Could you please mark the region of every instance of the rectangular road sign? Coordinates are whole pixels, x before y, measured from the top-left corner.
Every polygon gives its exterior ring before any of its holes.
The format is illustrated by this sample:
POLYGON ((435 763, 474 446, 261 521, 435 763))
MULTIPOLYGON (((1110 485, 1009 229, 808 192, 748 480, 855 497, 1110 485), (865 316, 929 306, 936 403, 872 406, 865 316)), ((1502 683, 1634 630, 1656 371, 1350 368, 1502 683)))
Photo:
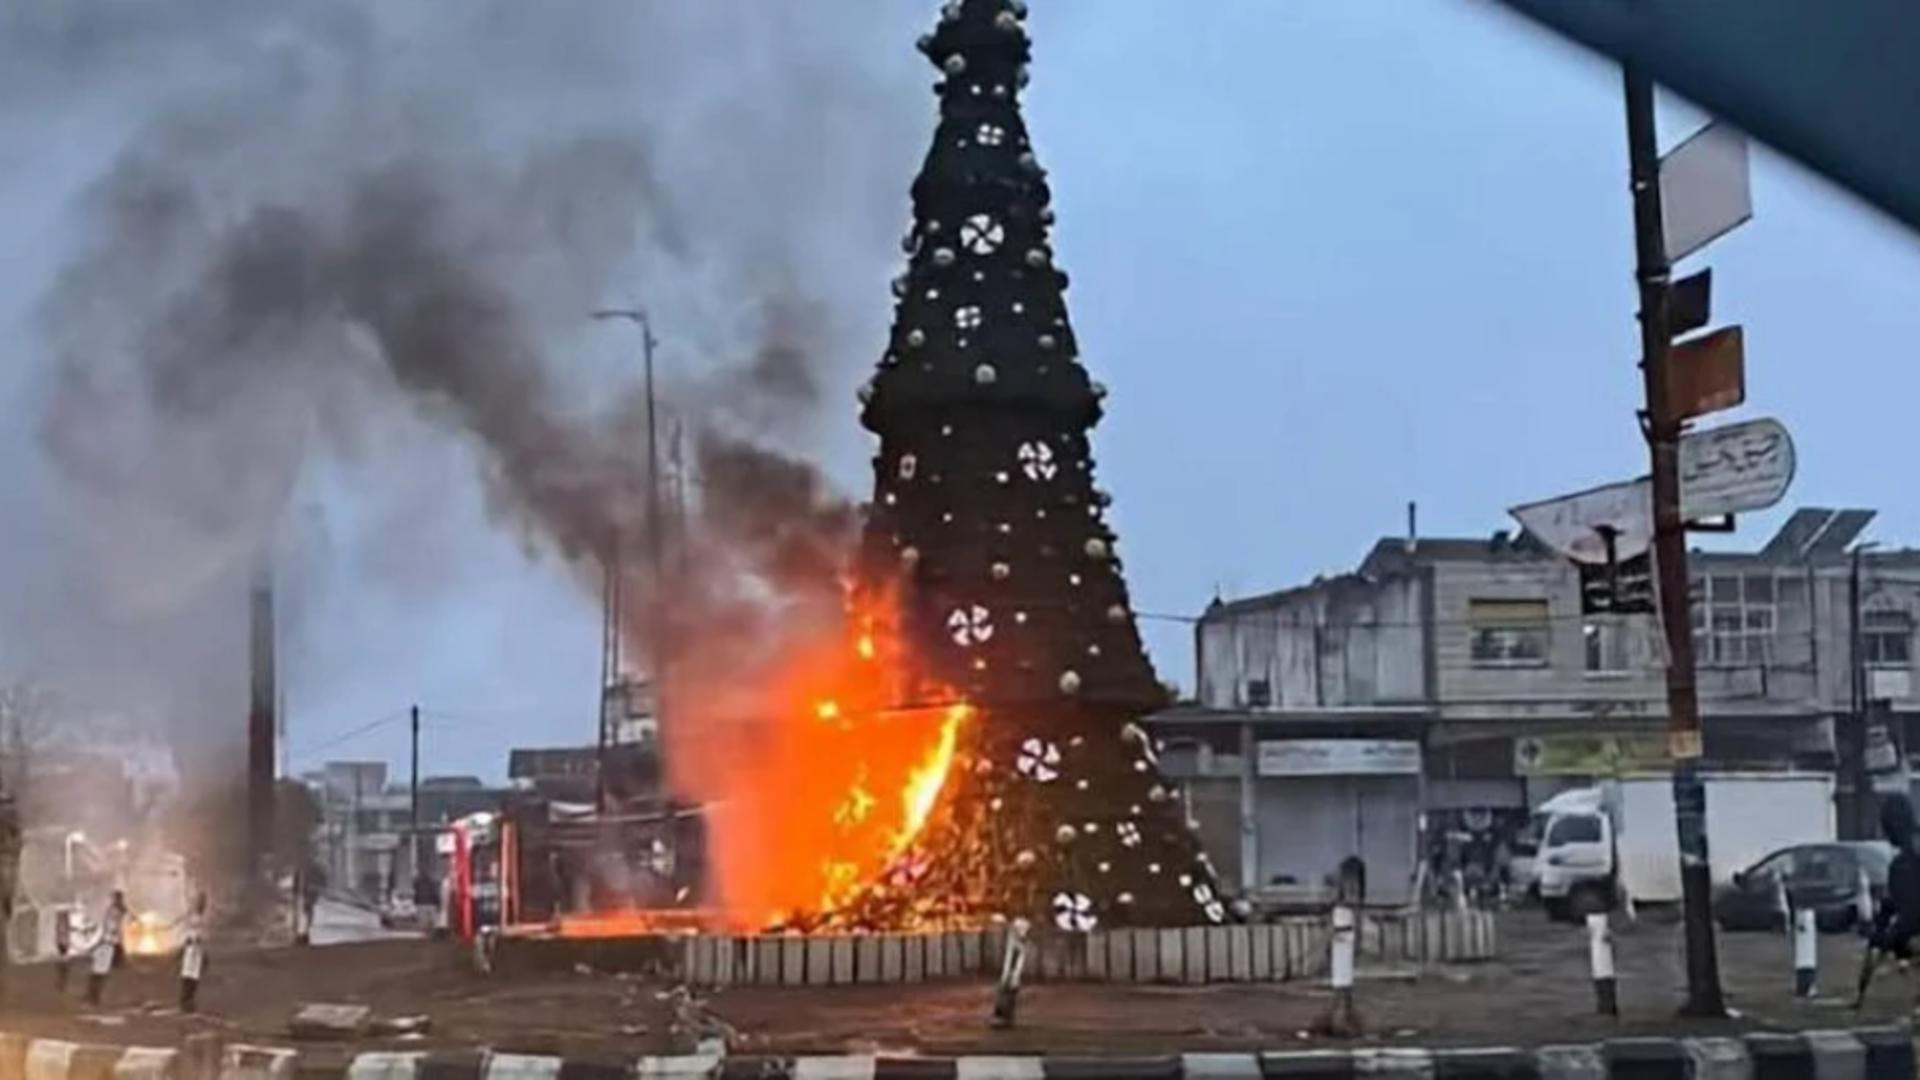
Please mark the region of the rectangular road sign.
POLYGON ((1704 328, 1710 318, 1711 273, 1710 268, 1673 282, 1670 292, 1668 324, 1669 336, 1676 337, 1704 328))
POLYGON ((1673 345, 1666 364, 1667 402, 1671 420, 1683 420, 1736 407, 1744 401, 1744 353, 1742 327, 1732 326, 1673 345))

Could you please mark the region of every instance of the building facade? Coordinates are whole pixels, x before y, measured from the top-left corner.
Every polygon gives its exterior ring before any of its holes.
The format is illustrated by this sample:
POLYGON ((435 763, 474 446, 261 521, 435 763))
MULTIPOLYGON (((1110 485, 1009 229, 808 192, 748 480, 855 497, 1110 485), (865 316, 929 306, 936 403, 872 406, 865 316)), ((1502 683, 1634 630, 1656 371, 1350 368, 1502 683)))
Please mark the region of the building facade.
MULTIPOLYGON (((1378 542, 1353 572, 1267 595, 1213 603, 1196 623, 1196 700, 1154 719, 1174 770, 1184 775, 1210 848, 1246 888, 1317 883, 1348 855, 1359 854, 1371 868, 1370 895, 1387 903, 1405 897, 1422 850, 1420 822, 1516 820, 1558 790, 1622 772, 1665 768, 1665 651, 1654 615, 1593 614, 1578 567, 1526 536, 1498 533, 1488 539, 1396 538, 1378 542)), ((1690 558, 1701 709, 1708 768, 1839 770, 1843 831, 1861 818, 1864 764, 1904 780, 1905 749, 1920 703, 1911 674, 1920 596, 1920 552, 1854 544, 1871 512, 1802 510, 1756 552, 1695 552, 1690 558), (1860 717, 1886 716, 1885 733, 1860 717)))
POLYGON ((500 811, 509 792, 489 787, 476 777, 422 777, 419 790, 419 833, 414 832, 413 794, 407 782, 390 782, 386 762, 330 762, 306 779, 319 803, 320 817, 314 849, 332 887, 376 903, 410 890, 417 868, 433 879, 439 873, 433 838, 446 824, 475 813, 500 811))

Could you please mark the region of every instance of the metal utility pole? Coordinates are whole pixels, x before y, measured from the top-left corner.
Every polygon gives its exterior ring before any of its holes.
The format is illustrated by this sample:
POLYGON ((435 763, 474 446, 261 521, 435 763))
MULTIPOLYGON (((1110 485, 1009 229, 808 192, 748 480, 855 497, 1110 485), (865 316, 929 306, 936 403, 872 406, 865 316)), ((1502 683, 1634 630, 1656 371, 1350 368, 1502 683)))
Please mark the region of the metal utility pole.
POLYGON ((1689 1017, 1722 1017, 1726 1014, 1711 918, 1711 889, 1706 828, 1706 791, 1699 772, 1702 744, 1689 607, 1690 593, 1677 464, 1683 419, 1669 392, 1669 264, 1665 246, 1652 80, 1629 66, 1624 77, 1632 196, 1646 404, 1642 427, 1650 448, 1655 557, 1662 622, 1668 651, 1667 686, 1674 798, 1681 865, 1688 996, 1681 1012, 1689 1017))
POLYGON ((250 591, 250 697, 247 730, 246 810, 247 818, 247 875, 250 896, 265 884, 275 846, 276 716, 275 626, 272 569, 263 565, 257 572, 250 591))
POLYGON ((1868 682, 1862 628, 1862 555, 1877 545, 1872 542, 1857 544, 1851 551, 1849 582, 1849 646, 1850 704, 1852 740, 1845 765, 1853 797, 1849 824, 1855 839, 1872 839, 1877 832, 1873 803, 1869 761, 1870 734, 1868 716, 1870 692, 1868 682))
MULTIPOLYGON (((593 313, 594 319, 630 321, 641 330, 647 430, 646 483, 646 539, 651 588, 648 601, 650 672, 657 710, 661 709, 665 696, 665 673, 669 651, 665 638, 665 621, 663 617, 664 539, 657 400, 655 389, 655 350, 659 342, 652 332, 650 318, 645 308, 602 309, 593 313)), ((598 799, 604 811, 606 794, 606 748, 609 741, 604 692, 601 702, 598 799)), ((619 625, 610 627, 617 648, 619 625)), ((617 668, 610 672, 610 681, 619 678, 617 668)), ((618 566, 612 569, 617 589, 618 566)))
POLYGON ((420 852, 420 827, 419 814, 420 708, 415 704, 410 710, 411 746, 409 823, 409 848, 412 891, 417 895, 422 875, 420 852))

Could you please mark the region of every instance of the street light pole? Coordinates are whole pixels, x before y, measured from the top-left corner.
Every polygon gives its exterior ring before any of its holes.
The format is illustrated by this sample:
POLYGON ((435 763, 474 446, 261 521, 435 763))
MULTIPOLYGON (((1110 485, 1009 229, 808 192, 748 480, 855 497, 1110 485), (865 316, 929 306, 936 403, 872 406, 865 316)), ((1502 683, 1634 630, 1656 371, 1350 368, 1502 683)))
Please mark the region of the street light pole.
POLYGON ((1870 541, 1856 545, 1850 552, 1849 594, 1849 661, 1852 743, 1846 766, 1853 795, 1850 827, 1856 839, 1870 839, 1876 832, 1869 791, 1871 785, 1867 758, 1869 738, 1867 715, 1869 694, 1862 628, 1862 555, 1878 545, 1870 541))
POLYGON ((1651 79, 1630 66, 1623 71, 1627 120, 1646 407, 1642 423, 1650 452, 1654 529, 1654 554, 1663 627, 1668 651, 1667 699, 1686 944, 1687 996, 1682 1012, 1689 1017, 1724 1017, 1726 1010, 1718 973, 1717 948, 1711 921, 1711 885, 1706 824, 1706 792, 1699 770, 1702 745, 1689 606, 1690 594, 1677 465, 1683 420, 1669 394, 1668 372, 1671 340, 1669 306, 1670 267, 1665 244, 1654 106, 1654 87, 1651 79))
MULTIPOLYGON (((655 350, 659 342, 652 331, 650 317, 644 308, 595 310, 592 317, 602 320, 626 320, 639 327, 642 335, 644 386, 647 428, 646 509, 646 542, 652 588, 648 608, 651 675, 657 711, 664 711, 665 679, 668 649, 665 641, 662 592, 665 580, 662 495, 660 474, 657 399, 655 388, 655 350)), ((606 728, 605 705, 603 698, 601 721, 601 759, 597 767, 600 778, 600 797, 604 805, 606 728)), ((612 628, 617 640, 619 627, 612 628)))

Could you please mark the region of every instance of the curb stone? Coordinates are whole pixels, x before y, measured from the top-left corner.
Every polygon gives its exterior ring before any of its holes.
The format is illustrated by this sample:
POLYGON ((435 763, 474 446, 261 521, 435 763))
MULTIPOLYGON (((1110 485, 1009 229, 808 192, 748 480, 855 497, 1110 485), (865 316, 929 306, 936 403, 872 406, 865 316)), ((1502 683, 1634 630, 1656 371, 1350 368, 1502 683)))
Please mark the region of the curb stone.
POLYGON ((1444 1080, 1907 1080, 1916 1076, 1915 1032, 1903 1026, 1705 1038, 1625 1038, 1584 1045, 1452 1049, 1378 1048, 1143 1056, 975 1056, 954 1058, 862 1056, 760 1057, 566 1057, 466 1051, 348 1053, 236 1044, 221 1050, 196 1036, 183 1048, 109 1046, 0 1033, 0 1080, 1351 1080, 1368 1075, 1444 1080))

